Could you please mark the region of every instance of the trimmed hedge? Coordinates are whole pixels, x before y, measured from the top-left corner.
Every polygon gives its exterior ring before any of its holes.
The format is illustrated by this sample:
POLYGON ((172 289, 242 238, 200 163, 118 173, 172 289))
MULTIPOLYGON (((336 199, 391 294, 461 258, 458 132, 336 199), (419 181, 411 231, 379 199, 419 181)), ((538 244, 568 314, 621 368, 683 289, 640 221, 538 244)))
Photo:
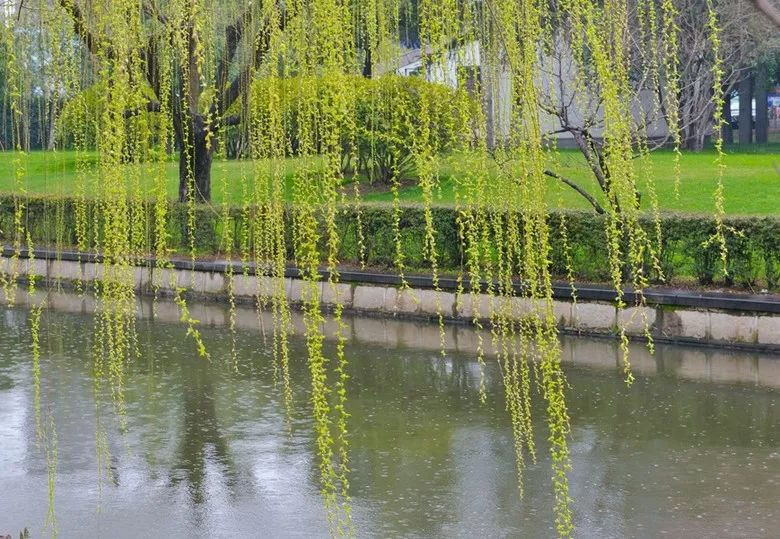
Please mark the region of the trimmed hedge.
MULTIPOLYGON (((729 256, 729 277, 722 276, 719 248, 706 242, 714 233, 714 222, 710 216, 666 214, 662 216, 663 246, 661 261, 667 282, 696 281, 703 285, 721 284, 730 286, 780 288, 780 219, 769 217, 740 217, 726 219, 729 256)), ((576 279, 584 281, 609 281, 603 217, 591 212, 570 211, 565 213, 569 247, 576 279)), ((29 197, 24 200, 26 211, 24 221, 35 245, 69 248, 76 244, 74 198, 29 197)), ((379 269, 392 269, 395 252, 392 211, 388 206, 367 205, 361 208, 366 265, 379 269)), ((445 272, 457 272, 464 258, 458 240, 456 213, 452 208, 438 207, 433 209, 440 268, 445 272)), ((429 266, 424 258, 424 212, 419 206, 403 207, 400 224, 405 262, 409 270, 423 271, 429 266)), ((196 210, 195 248, 198 255, 217 256, 226 250, 221 243, 223 225, 217 209, 200 205, 196 210)), ((350 207, 339 213, 338 226, 342 232, 341 259, 345 264, 357 264, 359 260, 359 237, 354 208, 350 207)), ((169 215, 168 230, 171 248, 180 254, 189 253, 186 206, 173 204, 169 215)), ((566 266, 560 226, 561 214, 552 214, 552 271, 556 276, 566 275, 566 266)), ((3 194, 0 198, 0 241, 10 245, 13 236, 14 196, 3 194)), ((234 253, 241 252, 242 211, 237 208, 232 211, 229 226, 234 227, 234 253)), ((92 243, 99 231, 90 217, 87 233, 92 243)), ((147 226, 143 244, 153 245, 152 226, 147 226)), ((95 202, 87 202, 87 213, 94 217, 96 208, 95 202)), ((153 205, 146 202, 140 210, 152 216, 153 205)), ((658 278, 648 261, 647 272, 656 283, 658 278)), ((642 225, 652 234, 653 224, 649 218, 642 225)), ((295 259, 292 242, 288 240, 290 261, 295 259)))

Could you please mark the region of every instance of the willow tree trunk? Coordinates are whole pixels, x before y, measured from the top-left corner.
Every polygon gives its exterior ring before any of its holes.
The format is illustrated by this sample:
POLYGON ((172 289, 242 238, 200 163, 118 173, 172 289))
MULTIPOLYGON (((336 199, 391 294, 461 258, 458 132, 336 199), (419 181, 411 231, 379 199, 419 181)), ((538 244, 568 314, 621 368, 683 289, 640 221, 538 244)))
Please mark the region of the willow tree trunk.
POLYGON ((211 198, 211 173, 214 148, 209 143, 208 131, 203 127, 202 122, 196 121, 186 147, 181 147, 179 161, 179 202, 186 202, 188 198, 188 193, 190 186, 194 186, 193 198, 197 203, 209 202, 211 198))

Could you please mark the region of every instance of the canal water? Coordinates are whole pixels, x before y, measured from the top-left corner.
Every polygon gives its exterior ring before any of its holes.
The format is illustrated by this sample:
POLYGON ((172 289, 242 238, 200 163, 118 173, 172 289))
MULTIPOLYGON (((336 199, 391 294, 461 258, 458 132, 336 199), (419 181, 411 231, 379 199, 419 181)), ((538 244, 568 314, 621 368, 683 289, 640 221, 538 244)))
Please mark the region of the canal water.
MULTIPOLYGON (((213 360, 196 358, 180 324, 147 318, 138 321, 141 358, 128 366, 125 391, 126 429, 107 421, 112 482, 97 481, 96 412, 89 354, 93 320, 82 300, 70 300, 70 312, 46 311, 41 325, 42 409, 57 427, 56 518, 60 538, 205 537, 325 537, 327 528, 317 485, 305 350, 301 338, 291 340, 291 357, 294 403, 288 419, 274 376, 269 336, 253 313, 240 311, 236 338, 237 364, 230 362, 232 343, 221 307, 203 306, 204 334, 213 360)), ((614 342, 564 336, 573 465, 570 477, 576 536, 605 538, 644 537, 780 537, 780 357, 660 345, 655 356, 634 345, 636 384, 625 386, 614 342)), ((478 402, 479 368, 468 346, 477 339, 468 327, 448 328, 449 346, 445 357, 439 351, 438 327, 411 322, 350 318, 348 342, 352 504, 357 537, 554 537, 549 463, 546 458, 542 406, 537 402, 536 429, 541 459, 526 470, 525 498, 518 497, 512 439, 497 365, 489 357, 486 368, 487 404, 478 402)), ((28 310, 0 308, 0 534, 16 534, 26 526, 35 538, 50 535, 43 527, 48 504, 47 464, 36 440, 28 310)))

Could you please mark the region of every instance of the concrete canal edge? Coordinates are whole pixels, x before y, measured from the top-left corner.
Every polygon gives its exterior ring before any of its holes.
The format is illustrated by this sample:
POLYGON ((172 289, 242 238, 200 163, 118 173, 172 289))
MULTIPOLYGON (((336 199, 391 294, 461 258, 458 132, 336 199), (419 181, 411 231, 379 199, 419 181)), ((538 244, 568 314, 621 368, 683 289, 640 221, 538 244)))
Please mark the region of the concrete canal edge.
MULTIPOLYGON (((572 300, 570 287, 566 283, 554 287, 554 312, 561 331, 603 337, 615 336, 622 325, 632 337, 643 338, 646 320, 656 341, 703 345, 780 353, 780 297, 725 293, 700 293, 671 289, 651 289, 645 292, 646 306, 618 310, 614 304, 615 292, 607 287, 585 285, 577 286, 577 302, 572 300)), ((457 294, 458 284, 455 279, 440 279, 440 291, 435 291, 430 276, 407 276, 411 290, 401 291, 399 277, 389 274, 343 271, 335 293, 327 283, 322 283, 322 304, 333 305, 339 296, 347 312, 374 316, 425 319, 437 318, 440 311, 448 322, 471 322, 476 313, 487 319, 501 301, 486 294, 457 294)), ((171 292, 171 283, 186 288, 188 296, 209 301, 224 301, 227 297, 229 264, 225 262, 197 261, 175 261, 170 269, 156 269, 153 258, 141 262, 134 270, 136 288, 143 294, 151 294, 155 283, 163 294, 171 292)), ((71 288, 76 282, 93 282, 102 272, 101 256, 70 252, 35 250, 31 259, 26 251, 22 252, 17 271, 21 279, 33 274, 48 282, 71 288)), ((253 303, 258 294, 268 294, 272 288, 271 278, 255 275, 251 265, 247 271, 237 262, 233 267, 234 277, 233 288, 236 302, 253 303)), ((285 280, 285 289, 292 304, 300 303, 305 292, 297 269, 289 268, 285 280)), ((527 300, 516 296, 507 307, 516 316, 527 314, 535 307, 527 300)), ((12 251, 5 249, 0 260, 0 272, 10 272, 12 251)), ((636 304, 634 293, 626 294, 627 304, 636 304)))

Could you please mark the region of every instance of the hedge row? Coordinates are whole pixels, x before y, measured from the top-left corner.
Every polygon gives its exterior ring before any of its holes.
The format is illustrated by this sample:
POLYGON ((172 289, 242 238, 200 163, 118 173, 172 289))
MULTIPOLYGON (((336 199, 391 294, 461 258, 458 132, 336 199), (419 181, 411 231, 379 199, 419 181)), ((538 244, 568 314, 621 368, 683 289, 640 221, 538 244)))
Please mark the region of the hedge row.
MULTIPOLYGON (((731 218, 726 221, 729 258, 728 278, 722 275, 719 247, 706 242, 715 233, 712 217, 691 215, 667 214, 662 217, 663 245, 661 260, 667 282, 696 280, 703 285, 719 284, 780 289, 780 218, 750 217, 731 218)), ((576 280, 605 281, 609 280, 603 218, 591 212, 565 212, 569 249, 576 280)), ((68 248, 76 244, 75 200, 71 198, 30 197, 24 200, 25 210, 24 221, 35 245, 68 248)), ((379 269, 392 269, 395 250, 392 210, 388 207, 371 205, 361 209, 366 265, 379 269)), ((440 267, 447 272, 456 272, 464 259, 458 240, 456 213, 450 208, 433 208, 440 267)), ((405 207, 400 224, 406 265, 411 270, 424 270, 428 265, 424 257, 424 213, 420 207, 405 207)), ((196 208, 194 237, 197 254, 205 256, 218 255, 226 250, 221 243, 223 223, 218 210, 204 205, 196 208)), ((341 211, 338 222, 342 235, 340 259, 347 264, 359 263, 359 234, 354 207, 341 211)), ((187 209, 176 203, 171 209, 168 224, 171 248, 182 254, 188 253, 187 209)), ((566 267, 561 230, 561 213, 550 215, 552 230, 552 272, 559 276, 565 275, 566 267)), ((0 196, 0 241, 6 244, 12 243, 15 201, 11 195, 0 196)), ((234 252, 240 252, 244 217, 240 209, 234 209, 228 226, 233 227, 234 252)), ((92 242, 100 229, 96 219, 89 217, 87 234, 92 242)), ((152 225, 143 229, 142 244, 153 245, 152 225)), ((96 215, 96 204, 90 201, 85 208, 90 216, 96 215)), ((647 274, 657 282, 658 276, 648 261, 647 274)), ((151 203, 138 210, 151 217, 153 210, 151 203)), ((642 225, 652 234, 653 223, 649 220, 642 225)), ((291 247, 288 254, 291 261, 296 257, 291 247)))

